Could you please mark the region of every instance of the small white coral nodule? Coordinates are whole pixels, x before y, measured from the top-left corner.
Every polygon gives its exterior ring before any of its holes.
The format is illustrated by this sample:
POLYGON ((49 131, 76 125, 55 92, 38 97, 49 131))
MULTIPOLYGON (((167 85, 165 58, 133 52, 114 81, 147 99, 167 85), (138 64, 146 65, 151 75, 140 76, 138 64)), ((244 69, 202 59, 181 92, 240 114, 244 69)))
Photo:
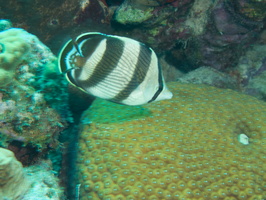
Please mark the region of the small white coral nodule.
POLYGON ((244 134, 240 134, 238 137, 238 141, 242 144, 247 145, 249 144, 249 137, 248 136, 244 134))
POLYGON ((0 197, 3 197, 3 199, 10 199, 14 200, 18 199, 23 196, 23 195, 26 191, 27 190, 29 185, 26 179, 25 178, 23 168, 21 163, 15 158, 14 153, 7 149, 1 148, 0 149, 0 197))

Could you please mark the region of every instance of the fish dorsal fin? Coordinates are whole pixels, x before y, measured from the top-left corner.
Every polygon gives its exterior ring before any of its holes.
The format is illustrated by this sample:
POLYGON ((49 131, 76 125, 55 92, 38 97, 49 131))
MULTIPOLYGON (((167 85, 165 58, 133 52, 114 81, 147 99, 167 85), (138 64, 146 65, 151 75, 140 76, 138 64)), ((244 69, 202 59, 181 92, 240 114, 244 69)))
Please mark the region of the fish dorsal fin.
POLYGON ((75 42, 78 44, 85 40, 95 37, 99 36, 104 37, 108 37, 107 35, 99 32, 88 32, 90 33, 85 33, 80 35, 76 38, 75 42))

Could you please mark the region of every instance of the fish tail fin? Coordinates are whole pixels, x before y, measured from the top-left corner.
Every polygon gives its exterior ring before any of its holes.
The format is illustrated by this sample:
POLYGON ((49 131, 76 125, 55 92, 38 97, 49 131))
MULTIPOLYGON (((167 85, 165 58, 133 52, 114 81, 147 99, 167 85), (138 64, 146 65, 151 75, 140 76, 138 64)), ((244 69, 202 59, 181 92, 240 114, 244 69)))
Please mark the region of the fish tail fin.
POLYGON ((155 101, 166 100, 167 99, 171 99, 173 96, 172 92, 168 89, 166 85, 164 85, 164 87, 162 91, 158 96, 155 101))

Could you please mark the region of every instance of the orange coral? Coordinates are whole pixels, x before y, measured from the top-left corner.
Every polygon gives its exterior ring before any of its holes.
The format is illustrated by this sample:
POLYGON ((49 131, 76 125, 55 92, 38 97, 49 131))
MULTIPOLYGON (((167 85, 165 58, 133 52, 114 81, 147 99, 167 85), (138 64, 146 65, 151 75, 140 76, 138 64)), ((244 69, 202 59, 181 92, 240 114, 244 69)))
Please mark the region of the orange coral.
POLYGON ((205 200, 209 199, 240 200, 259 200, 266 199, 266 164, 266 103, 249 96, 232 91, 201 85, 170 83, 169 87, 174 94, 174 98, 170 100, 157 102, 140 107, 132 107, 114 104, 100 99, 96 100, 89 111, 84 115, 81 135, 79 142, 78 169, 79 167, 80 199, 85 200, 89 199, 98 200, 175 200, 205 200), (243 134, 246 138, 246 145, 240 139, 243 134))

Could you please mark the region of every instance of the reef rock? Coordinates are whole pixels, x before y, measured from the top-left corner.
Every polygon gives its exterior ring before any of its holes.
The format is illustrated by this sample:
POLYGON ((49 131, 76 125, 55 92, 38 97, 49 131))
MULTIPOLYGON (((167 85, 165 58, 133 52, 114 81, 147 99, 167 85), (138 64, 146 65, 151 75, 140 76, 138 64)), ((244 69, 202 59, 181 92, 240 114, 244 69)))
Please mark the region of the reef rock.
POLYGON ((21 200, 56 200, 64 199, 63 193, 63 189, 59 184, 59 180, 55 173, 52 169, 51 164, 49 161, 41 161, 40 163, 24 168, 25 173, 27 174, 27 178, 31 184, 30 187, 24 195, 22 199, 21 200))
POLYGON ((232 69, 231 74, 231 75, 235 77, 239 83, 241 89, 244 93, 252 95, 258 97, 258 98, 266 100, 266 84, 265 80, 266 66, 266 44, 257 44, 248 49, 248 50, 244 55, 240 57, 239 61, 235 68, 232 69))
POLYGON ((263 100, 266 101, 266 71, 264 71, 264 72, 257 76, 251 80, 250 81, 248 85, 245 89, 245 93, 255 96, 258 98, 263 100))
POLYGON ((228 75, 210 67, 203 66, 188 73, 178 79, 179 82, 184 83, 203 84, 204 84, 217 87, 220 88, 224 88, 237 89, 237 81, 233 78, 228 75))
POLYGON ((71 0, 53 0, 49 1, 37 0, 24 0, 20 1, 14 0, 4 1, 6 0, 0 0, 1 8, 0 13, 1 17, 12 21, 14 27, 22 28, 36 35, 44 42, 56 51, 61 47, 69 35, 73 36, 78 35, 85 30, 92 29, 98 32, 100 27, 105 27, 105 29, 100 30, 107 30, 104 24, 108 24, 112 15, 112 12, 106 4, 105 0, 79 0, 75 1, 71 0), (79 29, 83 26, 83 30, 79 29))
MULTIPOLYGON (((223 1, 219 0, 214 6, 210 14, 210 18, 207 24, 204 34, 203 34, 196 38, 196 45, 190 45, 190 52, 195 52, 192 54, 186 54, 191 58, 189 59, 194 59, 195 54, 197 54, 198 60, 198 64, 210 66, 216 69, 223 70, 227 70, 228 68, 232 68, 237 64, 238 60, 245 52, 248 47, 258 39, 260 33, 263 28, 264 24, 262 17, 258 19, 243 17, 243 8, 237 8, 236 4, 241 5, 247 5, 239 0, 237 1, 223 1)), ((257 1, 257 5, 265 6, 265 3, 257 1)), ((253 11, 255 14, 258 10, 262 10, 258 6, 253 11)), ((264 19, 266 16, 266 12, 264 12, 264 19)))
MULTIPOLYGON (((130 28, 129 36, 148 44, 155 49, 158 54, 167 51, 172 55, 171 59, 177 63, 184 62, 189 63, 187 69, 192 70, 201 66, 209 66, 223 72, 237 65, 238 60, 245 52, 251 44, 256 42, 263 29, 266 15, 265 8, 265 2, 261 1, 249 1, 245 0, 229 1, 218 0, 214 1, 210 0, 191 0, 179 1, 180 0, 171 1, 150 1, 126 0, 116 11, 114 17, 114 21, 124 27, 130 28)), ((176 68, 181 68, 177 64, 176 68)), ((124 34, 122 30, 120 34, 124 34)))
MULTIPOLYGON (((193 0, 179 1, 170 1, 162 3, 158 1, 136 1, 126 0, 115 12, 114 17, 114 21, 119 24, 132 28, 133 30, 130 34, 130 36, 147 44, 155 48, 158 53, 164 50, 168 50, 174 47, 176 40, 181 39, 185 40, 192 35, 193 30, 191 30, 191 26, 185 24, 188 13, 193 4, 193 0)), ((201 23, 202 27, 205 26, 201 23)))

